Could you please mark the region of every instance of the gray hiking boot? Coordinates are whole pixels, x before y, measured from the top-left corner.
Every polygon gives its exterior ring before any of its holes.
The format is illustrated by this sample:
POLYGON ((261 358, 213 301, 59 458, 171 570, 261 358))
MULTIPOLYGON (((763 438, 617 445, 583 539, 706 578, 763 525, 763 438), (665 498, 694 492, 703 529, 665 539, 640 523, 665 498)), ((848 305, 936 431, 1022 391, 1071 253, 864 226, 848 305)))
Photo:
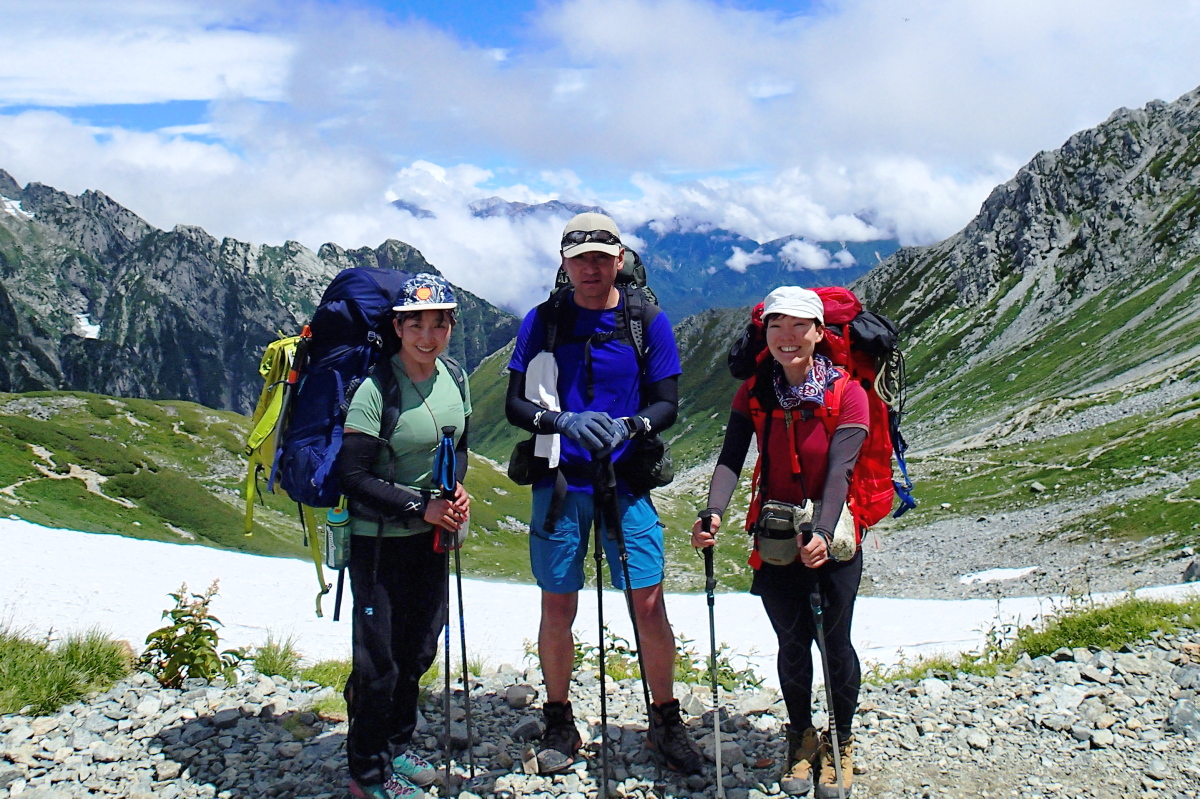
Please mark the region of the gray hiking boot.
POLYGON ((810 726, 801 733, 790 724, 786 727, 787 747, 787 762, 779 781, 781 791, 790 796, 797 796, 809 793, 813 787, 820 740, 819 734, 815 728, 810 726))
POLYGON ((544 702, 543 707, 545 730, 542 736, 542 746, 536 755, 540 774, 554 774, 568 769, 574 761, 576 754, 581 747, 582 740, 576 727, 570 702, 544 702))
POLYGON ((684 774, 699 774, 703 771, 704 759, 689 733, 680 716, 680 704, 677 698, 661 705, 650 705, 650 723, 647 738, 648 747, 662 757, 668 767, 684 774))

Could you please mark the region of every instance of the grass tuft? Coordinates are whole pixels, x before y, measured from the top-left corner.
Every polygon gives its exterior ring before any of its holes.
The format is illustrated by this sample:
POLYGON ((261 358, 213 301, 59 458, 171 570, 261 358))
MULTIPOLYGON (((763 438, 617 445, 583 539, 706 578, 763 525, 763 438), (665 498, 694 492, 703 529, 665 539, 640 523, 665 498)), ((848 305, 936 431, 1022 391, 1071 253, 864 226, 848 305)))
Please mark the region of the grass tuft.
POLYGON ((291 681, 301 675, 300 661, 301 655, 295 646, 295 637, 289 634, 278 640, 273 633, 268 632, 266 643, 255 649, 252 658, 256 672, 266 676, 280 676, 291 681))
POLYGON ((55 649, 46 641, 34 640, 8 627, 0 629, 0 714, 11 713, 42 715, 53 713, 65 705, 80 699, 89 691, 104 689, 130 672, 131 656, 126 644, 112 640, 95 629, 80 635, 73 635, 55 649))

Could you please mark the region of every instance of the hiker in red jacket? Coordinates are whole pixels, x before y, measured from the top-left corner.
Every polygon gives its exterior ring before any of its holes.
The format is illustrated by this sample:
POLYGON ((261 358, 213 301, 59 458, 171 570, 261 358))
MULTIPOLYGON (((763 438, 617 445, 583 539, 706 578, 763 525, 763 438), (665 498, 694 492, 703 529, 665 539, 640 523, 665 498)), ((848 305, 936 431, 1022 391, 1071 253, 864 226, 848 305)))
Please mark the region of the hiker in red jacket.
POLYGON ((869 425, 867 395, 862 387, 815 350, 824 337, 824 308, 816 292, 786 285, 771 292, 765 300, 763 317, 769 356, 762 358, 755 375, 743 383, 734 398, 724 441, 710 484, 707 507, 700 517, 711 516, 710 531, 698 519, 692 533, 693 547, 712 547, 739 477, 752 436, 756 436, 760 458, 757 481, 748 514, 748 527, 755 535, 755 548, 750 561, 755 570, 750 593, 760 596, 779 641, 777 669, 790 721, 786 729, 788 759, 779 783, 782 791, 792 796, 807 793, 816 781, 816 796, 828 799, 838 796, 831 737, 814 729, 811 714, 813 663, 811 652, 816 630, 809 598, 817 587, 823 599, 825 638, 844 785, 848 796, 852 777, 852 725, 860 683, 860 664, 850 640, 851 619, 863 565, 854 522, 846 503, 851 476, 869 425))

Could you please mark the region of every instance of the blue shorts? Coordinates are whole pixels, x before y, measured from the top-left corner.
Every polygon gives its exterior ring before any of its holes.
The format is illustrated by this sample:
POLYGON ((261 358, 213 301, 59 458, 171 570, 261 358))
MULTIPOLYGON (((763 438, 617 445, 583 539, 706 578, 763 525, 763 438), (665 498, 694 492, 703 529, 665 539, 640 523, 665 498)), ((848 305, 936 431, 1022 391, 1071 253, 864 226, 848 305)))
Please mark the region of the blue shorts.
MULTIPOLYGON (((553 491, 552 486, 533 490, 530 553, 533 574, 539 587, 549 593, 564 594, 577 592, 583 588, 585 579, 584 563, 593 533, 594 502, 592 493, 568 490, 553 535, 544 531, 543 526, 553 491)), ((664 577, 664 539, 661 524, 648 494, 633 496, 621 494, 619 498, 623 532, 625 537, 631 586, 636 589, 660 584, 664 577)), ((623 590, 624 582, 616 540, 602 527, 602 537, 612 585, 623 590)))

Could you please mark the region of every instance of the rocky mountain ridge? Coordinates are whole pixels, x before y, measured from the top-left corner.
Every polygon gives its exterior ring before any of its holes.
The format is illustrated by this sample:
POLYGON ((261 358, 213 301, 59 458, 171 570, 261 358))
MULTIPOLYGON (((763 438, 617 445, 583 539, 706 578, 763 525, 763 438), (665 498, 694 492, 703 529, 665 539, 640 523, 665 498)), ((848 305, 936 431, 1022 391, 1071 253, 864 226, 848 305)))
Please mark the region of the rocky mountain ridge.
MULTIPOLYGON (((392 239, 378 247, 349 250, 327 243, 315 253, 293 241, 279 246, 255 245, 229 238, 219 241, 198 227, 181 225, 170 231, 158 230, 100 192, 90 190, 77 197, 34 182, 23 189, 5 171, 0 173, 0 390, 77 389, 118 396, 186 399, 217 408, 250 412, 262 385, 256 369, 264 347, 281 332, 294 335, 309 318, 329 280, 341 269, 361 266, 437 272, 414 247, 392 239)), ((450 352, 469 368, 514 336, 519 320, 465 290, 458 289, 462 335, 456 336, 450 352)))

